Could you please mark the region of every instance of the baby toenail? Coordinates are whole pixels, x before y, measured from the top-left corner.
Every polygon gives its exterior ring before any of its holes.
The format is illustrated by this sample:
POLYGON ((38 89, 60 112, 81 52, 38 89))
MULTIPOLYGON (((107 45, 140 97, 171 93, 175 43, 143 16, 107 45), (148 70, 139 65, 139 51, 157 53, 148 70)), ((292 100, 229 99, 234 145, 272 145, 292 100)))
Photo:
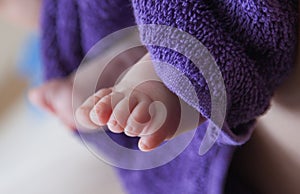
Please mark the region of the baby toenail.
POLYGON ((139 146, 140 150, 145 151, 150 151, 151 149, 150 150, 149 145, 148 147, 146 143, 145 145, 145 142, 141 140, 139 143, 139 146))
POLYGON ((96 111, 94 108, 90 113, 90 118, 92 122, 98 125, 100 125, 98 117, 96 113, 96 111))
POLYGON ((117 122, 115 120, 111 120, 111 122, 110 120, 108 124, 112 126, 116 126, 117 124, 117 122))
POLYGON ((133 128, 128 126, 125 128, 125 132, 126 131, 132 132, 133 130, 133 128))
POLYGON ((132 127, 126 127, 124 130, 125 134, 131 136, 137 136, 138 135, 134 130, 132 127))
POLYGON ((114 126, 109 123, 107 123, 107 127, 111 130, 112 130, 114 126))

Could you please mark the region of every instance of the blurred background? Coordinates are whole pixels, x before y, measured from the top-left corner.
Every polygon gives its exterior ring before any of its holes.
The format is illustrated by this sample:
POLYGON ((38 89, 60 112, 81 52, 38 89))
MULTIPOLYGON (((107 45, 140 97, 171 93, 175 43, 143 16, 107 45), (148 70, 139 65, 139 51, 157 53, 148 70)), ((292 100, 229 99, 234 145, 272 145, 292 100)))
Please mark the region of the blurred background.
POLYGON ((122 194, 122 188, 113 170, 110 166, 99 160, 89 152, 77 138, 55 118, 33 107, 28 101, 26 94, 29 88, 41 83, 41 64, 39 54, 39 36, 33 25, 28 28, 17 24, 13 20, 9 20, 4 16, 0 9, 0 122, 0 194, 38 194, 42 193, 47 194, 83 194, 87 193, 92 194, 101 193, 122 194))

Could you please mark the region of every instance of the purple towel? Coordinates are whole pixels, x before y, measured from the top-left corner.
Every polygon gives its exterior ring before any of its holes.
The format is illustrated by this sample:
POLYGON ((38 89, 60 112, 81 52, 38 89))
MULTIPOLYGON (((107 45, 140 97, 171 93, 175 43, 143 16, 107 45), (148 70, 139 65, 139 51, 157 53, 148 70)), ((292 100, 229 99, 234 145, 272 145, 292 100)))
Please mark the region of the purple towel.
MULTIPOLYGON (((134 24, 133 11, 137 24, 154 24, 165 25, 177 28, 190 34, 197 39, 207 48, 214 58, 223 76, 226 89, 227 101, 226 119, 220 137, 206 155, 200 157, 198 150, 204 135, 208 122, 198 127, 192 141, 179 156, 166 164, 149 170, 134 170, 118 169, 122 181, 128 192, 133 194, 148 193, 196 193, 211 194, 224 192, 227 171, 235 146, 244 143, 251 134, 255 118, 265 112, 275 89, 288 74, 292 67, 295 58, 297 37, 297 12, 298 2, 289 0, 251 0, 247 1, 233 0, 191 0, 173 1, 135 0, 131 3, 123 0, 105 0, 101 1, 93 0, 44 0, 42 27, 43 36, 42 40, 46 79, 66 76, 78 67, 82 58, 91 46, 106 35, 115 31, 134 24)), ((173 50, 163 47, 146 45, 153 59, 166 62, 186 76, 195 88, 199 101, 196 103, 190 100, 189 93, 185 93, 180 84, 180 80, 174 81, 174 75, 159 63, 155 63, 155 69, 167 87, 196 109, 209 120, 211 115, 211 98, 206 82, 201 73, 189 59, 173 50)), ((106 145, 101 142, 102 133, 81 134, 84 139, 95 146, 99 151, 104 149, 106 145)), ((129 138, 122 134, 115 134, 109 133, 112 139, 127 147, 136 148, 137 138, 129 138)), ((147 38, 154 38, 160 32, 150 33, 141 32, 142 41, 147 42, 147 38)), ((137 158, 136 165, 143 163, 143 158, 137 158)), ((180 49, 188 51, 189 47, 180 49)), ((212 89, 218 91, 217 87, 212 89)))

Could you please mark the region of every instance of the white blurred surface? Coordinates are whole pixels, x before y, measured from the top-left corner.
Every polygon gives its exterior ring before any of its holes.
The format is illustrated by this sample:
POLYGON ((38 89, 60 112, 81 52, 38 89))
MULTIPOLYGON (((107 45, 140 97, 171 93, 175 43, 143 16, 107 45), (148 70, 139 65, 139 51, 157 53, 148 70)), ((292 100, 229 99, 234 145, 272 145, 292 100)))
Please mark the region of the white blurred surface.
POLYGON ((0 21, 0 87, 1 91, 0 100, 0 194, 67 194, 119 194, 123 193, 119 182, 112 168, 108 165, 99 160, 88 151, 80 141, 76 138, 52 116, 33 111, 26 100, 24 94, 26 82, 17 76, 15 62, 15 56, 26 34, 18 29, 11 26, 0 21))
POLYGON ((13 194, 37 194, 41 193, 48 194, 66 194, 68 193, 77 194, 122 193, 121 188, 112 168, 95 157, 74 137, 55 119, 47 116, 43 118, 38 119, 31 114, 25 105, 24 101, 20 100, 14 104, 4 117, 1 118, 0 129, 0 154, 1 158, 0 171, 0 193, 13 194))

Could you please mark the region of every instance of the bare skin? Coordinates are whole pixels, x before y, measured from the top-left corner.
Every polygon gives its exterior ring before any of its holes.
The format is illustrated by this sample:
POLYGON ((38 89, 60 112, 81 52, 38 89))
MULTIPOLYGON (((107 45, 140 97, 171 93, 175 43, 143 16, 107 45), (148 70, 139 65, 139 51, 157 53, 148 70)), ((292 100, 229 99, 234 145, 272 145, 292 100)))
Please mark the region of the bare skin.
POLYGON ((74 120, 72 116, 72 104, 70 100, 72 99, 72 87, 73 87, 71 79, 57 79, 46 83, 39 87, 31 90, 29 93, 29 98, 32 103, 38 107, 54 115, 60 119, 65 125, 74 130, 76 127, 74 120))
MULTIPOLYGON (((134 137, 141 137, 138 145, 140 150, 145 151, 149 151, 157 147, 164 141, 174 137, 185 131, 195 129, 190 124, 190 120, 184 118, 180 130, 178 127, 182 114, 188 119, 190 114, 199 115, 199 113, 178 99, 178 97, 165 87, 165 86, 155 73, 152 63, 147 53, 142 59, 132 66, 119 83, 112 87, 105 87, 99 90, 93 95, 87 98, 83 104, 77 108, 75 115, 77 123, 82 126, 82 130, 94 129, 107 124, 109 130, 115 133, 124 133, 129 136, 134 137), (185 110, 183 114, 182 108, 185 110)), ((70 99, 72 98, 73 78, 72 76, 66 79, 50 81, 42 86, 31 91, 29 95, 32 102, 38 106, 56 115, 67 125, 75 129, 76 123, 73 117, 73 111, 70 99)), ((204 118, 199 116, 199 122, 204 122, 204 118)))
MULTIPOLYGON (((54 115, 60 119, 67 126, 72 129, 76 129, 76 123, 73 116, 73 110, 77 108, 72 106, 72 96, 75 72, 69 76, 65 78, 61 79, 55 79, 51 80, 36 88, 31 89, 28 95, 30 100, 33 104, 49 113, 54 115)), ((98 88, 108 87, 113 85, 114 81, 117 77, 115 77, 118 73, 127 68, 131 66, 143 56, 146 52, 146 48, 135 48, 121 54, 111 61, 110 68, 104 71, 104 76, 99 82, 98 88), (122 66, 118 65, 122 63, 122 66)), ((78 75, 83 78, 86 83, 83 83, 83 86, 81 92, 78 96, 74 96, 79 102, 83 102, 88 96, 86 96, 84 89, 89 83, 86 78, 94 77, 96 80, 97 76, 92 74, 98 66, 98 64, 92 64, 86 66, 78 75)))
POLYGON ((148 151, 153 149, 160 145, 165 140, 172 137, 175 133, 179 123, 180 117, 180 106, 178 97, 167 89, 159 79, 154 71, 149 55, 146 55, 136 64, 130 70, 116 86, 99 90, 96 94, 87 99, 85 103, 76 111, 76 118, 85 127, 90 128, 107 125, 112 132, 117 133, 123 132, 127 135, 133 137, 140 136, 139 147, 142 151, 148 151))
MULTIPOLYGON (((151 59, 146 55, 140 63, 136 62, 146 54, 146 48, 137 48, 121 55, 111 62, 120 65, 106 70, 97 87, 99 90, 93 96, 88 97, 84 89, 89 83, 83 83, 80 94, 73 96, 74 74, 62 79, 51 80, 39 87, 32 89, 29 93, 29 98, 33 104, 54 115, 60 119, 65 125, 72 129, 79 128, 85 130, 99 128, 99 126, 107 125, 112 132, 119 133, 123 132, 129 136, 136 136, 140 137, 139 148, 143 151, 148 151, 153 149, 160 145, 163 141, 171 138, 187 130, 196 128, 190 125, 189 113, 182 114, 179 101, 184 105, 184 110, 199 115, 199 113, 178 99, 178 97, 168 90, 155 74, 151 61, 147 63, 142 61, 151 59), (115 76, 130 66, 134 66, 116 86, 112 87, 116 78, 115 76), (72 106, 72 98, 84 103, 76 110, 76 118, 73 116, 77 107, 72 106), (177 129, 181 116, 184 116, 184 123, 181 129, 177 129)), ((41 0, 0 0, 0 17, 1 17, 32 30, 38 29, 39 12, 41 0)), ((97 75, 92 76, 94 67, 92 65, 80 72, 80 76, 84 78, 92 78, 97 75)), ((205 121, 201 116, 200 122, 205 121)))

